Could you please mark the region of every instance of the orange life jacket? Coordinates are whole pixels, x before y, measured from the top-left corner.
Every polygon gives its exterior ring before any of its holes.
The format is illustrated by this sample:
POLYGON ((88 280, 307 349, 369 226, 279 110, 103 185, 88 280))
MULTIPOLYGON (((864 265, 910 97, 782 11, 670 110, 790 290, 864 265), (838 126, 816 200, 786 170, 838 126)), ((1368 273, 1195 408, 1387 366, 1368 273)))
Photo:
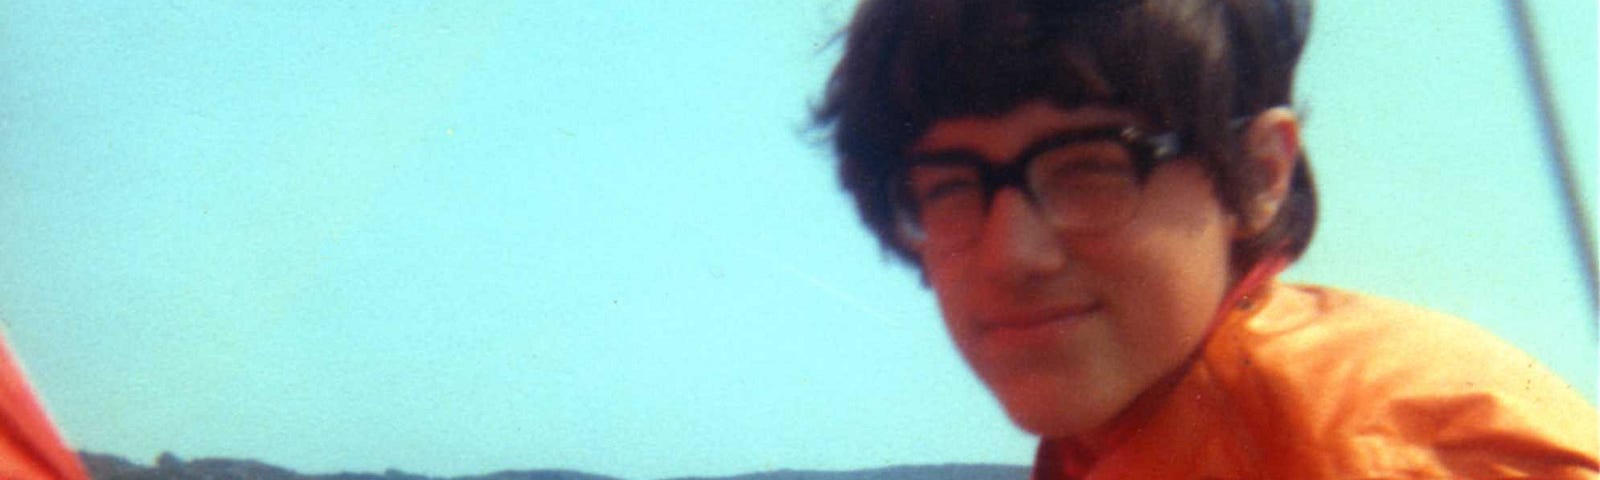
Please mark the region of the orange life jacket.
POLYGON ((1110 446, 1096 453, 1070 440, 1046 439, 1041 443, 1033 475, 1036 480, 1080 479, 1241 478, 1311 479, 1330 478, 1600 478, 1600 426, 1596 410, 1581 395, 1534 359, 1467 321, 1391 301, 1323 287, 1282 285, 1274 282, 1268 278, 1225 304, 1211 335, 1189 363, 1158 388, 1155 398, 1136 400, 1109 428, 1110 446))

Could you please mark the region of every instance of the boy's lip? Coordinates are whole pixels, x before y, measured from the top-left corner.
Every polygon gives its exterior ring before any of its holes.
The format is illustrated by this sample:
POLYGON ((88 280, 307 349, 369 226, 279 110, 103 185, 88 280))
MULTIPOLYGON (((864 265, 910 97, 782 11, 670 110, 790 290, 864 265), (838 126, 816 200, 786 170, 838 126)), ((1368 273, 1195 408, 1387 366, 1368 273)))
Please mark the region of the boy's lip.
POLYGON ((1063 322, 1071 323, 1082 319, 1101 308, 1101 303, 1097 301, 1087 301, 1052 307, 1018 311, 980 317, 976 323, 980 333, 987 333, 1002 330, 1019 330, 1028 329, 1054 323, 1063 322))

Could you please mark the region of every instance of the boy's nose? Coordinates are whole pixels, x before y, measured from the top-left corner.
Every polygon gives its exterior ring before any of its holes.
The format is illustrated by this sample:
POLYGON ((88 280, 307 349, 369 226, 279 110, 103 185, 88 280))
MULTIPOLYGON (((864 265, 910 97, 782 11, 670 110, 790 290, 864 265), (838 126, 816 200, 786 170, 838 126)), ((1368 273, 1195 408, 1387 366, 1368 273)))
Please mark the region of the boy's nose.
POLYGON ((981 257, 981 266, 997 280, 1005 282, 1024 282, 1042 276, 1053 274, 1066 266, 1066 255, 1059 231, 1031 201, 1017 188, 1005 188, 995 193, 981 235, 978 253, 981 257))

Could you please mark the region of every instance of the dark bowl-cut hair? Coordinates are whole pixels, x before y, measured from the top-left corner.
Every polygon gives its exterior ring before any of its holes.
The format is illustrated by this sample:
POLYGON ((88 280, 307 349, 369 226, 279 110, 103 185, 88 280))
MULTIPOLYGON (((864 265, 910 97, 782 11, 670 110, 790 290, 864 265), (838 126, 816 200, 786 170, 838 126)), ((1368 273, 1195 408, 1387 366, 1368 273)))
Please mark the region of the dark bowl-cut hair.
MULTIPOLYGON (((1264 185, 1243 153, 1235 120, 1290 103, 1294 71, 1304 45, 1309 21, 1309 4, 1294 0, 864 0, 845 32, 844 53, 813 116, 818 125, 831 130, 842 185, 852 194, 862 218, 887 250, 920 267, 918 256, 898 240, 885 180, 911 145, 939 119, 967 116, 998 116, 1030 100, 1045 99, 1062 108, 1096 104, 1129 108, 1157 126, 1175 131, 1214 178, 1216 193, 1225 207, 1238 214, 1264 185)), ((1299 257, 1310 243, 1316 220, 1317 202, 1313 180, 1302 151, 1297 159, 1286 203, 1262 234, 1234 242, 1232 263, 1242 269, 1267 256, 1299 257)))

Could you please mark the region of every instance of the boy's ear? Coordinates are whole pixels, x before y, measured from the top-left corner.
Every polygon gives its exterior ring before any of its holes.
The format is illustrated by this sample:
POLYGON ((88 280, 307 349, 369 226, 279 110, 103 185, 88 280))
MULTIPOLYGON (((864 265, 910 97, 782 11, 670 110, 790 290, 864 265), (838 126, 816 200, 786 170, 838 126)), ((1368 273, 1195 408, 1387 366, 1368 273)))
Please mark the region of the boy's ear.
POLYGON ((1272 224, 1288 195, 1290 180, 1297 165, 1301 149, 1300 127, 1298 117, 1287 107, 1274 107, 1259 114, 1249 123, 1243 136, 1246 159, 1252 163, 1250 184, 1258 190, 1241 207, 1241 215, 1236 238, 1250 238, 1262 233, 1272 224))

